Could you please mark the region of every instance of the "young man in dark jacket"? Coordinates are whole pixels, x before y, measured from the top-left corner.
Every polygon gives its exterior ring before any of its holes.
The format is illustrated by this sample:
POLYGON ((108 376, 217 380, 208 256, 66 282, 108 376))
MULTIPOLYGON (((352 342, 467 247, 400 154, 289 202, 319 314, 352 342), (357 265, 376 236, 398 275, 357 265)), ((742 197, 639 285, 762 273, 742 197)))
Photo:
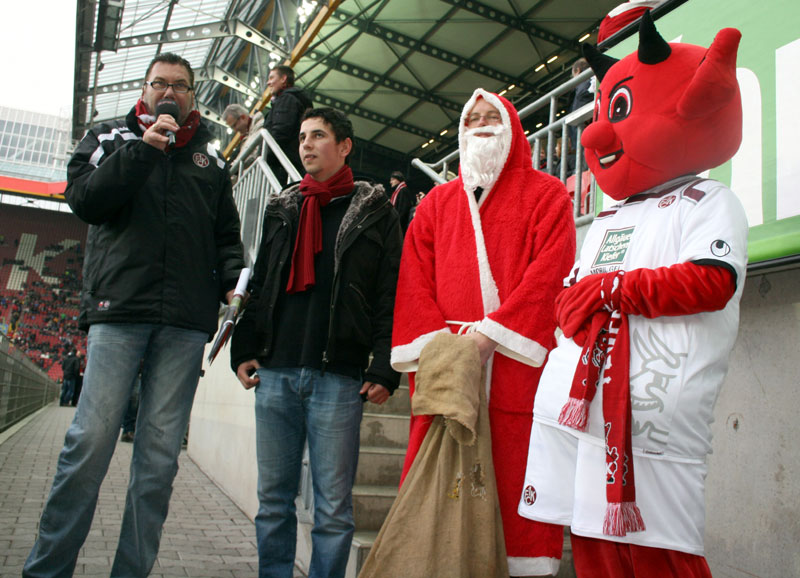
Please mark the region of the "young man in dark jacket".
POLYGON ((230 298, 243 262, 238 215, 233 201, 228 169, 210 143, 211 137, 194 106, 192 69, 187 61, 175 54, 161 53, 150 63, 139 101, 124 120, 96 125, 82 140, 68 166, 66 197, 75 214, 90 224, 85 258, 79 324, 88 331, 88 356, 80 402, 60 456, 56 476, 40 522, 38 538, 23 569, 23 576, 70 576, 74 570, 78 554, 89 531, 99 491, 113 453, 123 415, 143 359, 140 402, 129 485, 120 536, 110 576, 147 576, 156 558, 182 441, 199 377, 204 346, 217 328, 219 301, 230 298))
POLYGON ((401 251, 401 235, 398 217, 381 186, 354 180, 346 160, 352 149, 353 131, 351 122, 339 111, 325 107, 305 114, 300 131, 300 153, 307 173, 301 183, 288 188, 268 202, 250 301, 234 334, 231 351, 232 367, 246 390, 255 386, 256 424, 260 506, 256 520, 260 578, 291 576, 295 553, 296 525, 294 502, 299 482, 304 441, 308 436, 315 503, 310 576, 344 577, 353 531, 352 490, 356 469, 363 398, 381 405, 398 385, 399 376, 390 366, 390 348, 395 290, 401 251))
MULTIPOLYGON (((282 149, 294 166, 302 173, 303 167, 298 150, 298 136, 301 120, 305 112, 312 107, 312 100, 298 87, 294 86, 294 72, 292 68, 284 65, 277 65, 269 73, 267 84, 272 93, 270 109, 264 122, 264 126, 282 149)), ((268 162, 275 172, 281 182, 285 183, 286 174, 274 156, 269 156, 268 162)))

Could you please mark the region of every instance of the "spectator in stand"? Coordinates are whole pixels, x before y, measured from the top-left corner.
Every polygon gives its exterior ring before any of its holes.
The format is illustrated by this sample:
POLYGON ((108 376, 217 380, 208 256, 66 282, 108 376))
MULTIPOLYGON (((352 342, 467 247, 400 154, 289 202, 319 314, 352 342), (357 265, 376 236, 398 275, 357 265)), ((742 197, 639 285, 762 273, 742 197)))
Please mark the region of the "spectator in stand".
MULTIPOLYGON (((248 142, 263 126, 263 114, 257 110, 251 118, 246 108, 240 104, 229 104, 223 112, 223 119, 227 125, 241 136, 238 155, 233 162, 240 161, 248 142)), ((245 167, 248 166, 258 158, 258 151, 254 150, 244 161, 245 167)))
POLYGON ((125 119, 96 124, 81 141, 69 163, 65 196, 74 214, 90 224, 85 258, 87 262, 79 325, 88 331, 88 351, 83 393, 58 462, 57 472, 38 529, 38 538, 24 566, 22 576, 71 576, 91 525, 100 487, 116 445, 120 425, 143 357, 142 394, 127 497, 117 549, 110 572, 112 576, 147 576, 155 562, 184 434, 201 369, 204 346, 217 329, 219 302, 230 299, 244 263, 238 214, 232 195, 228 167, 209 143, 213 136, 196 111, 193 90, 194 74, 188 61, 173 53, 159 53, 148 66, 140 98, 125 119), (177 116, 156 113, 163 103, 178 110, 177 116))
POLYGON ((77 379, 75 388, 72 400, 72 405, 77 406, 79 401, 83 385, 84 372, 85 366, 84 353, 80 348, 77 352, 77 356, 79 361, 79 374, 77 379))
POLYGON ((60 406, 67 406, 71 404, 74 393, 75 386, 79 373, 80 362, 76 355, 75 350, 71 350, 62 362, 63 381, 60 402, 60 406))
POLYGON ((391 198, 391 202, 399 216, 401 228, 404 236, 410 220, 410 210, 415 204, 415 200, 413 192, 409 189, 405 181, 404 175, 399 171, 393 171, 390 177, 390 184, 392 188, 391 198))
MULTIPOLYGON (((298 135, 300 130, 301 120, 305 112, 312 107, 312 103, 308 96, 298 87, 294 86, 295 77, 293 69, 287 66, 277 65, 270 71, 267 84, 272 93, 270 111, 263 125, 269 132, 295 167, 302 173, 303 167, 300 157, 298 135)), ((273 171, 282 183, 286 183, 287 174, 274 155, 269 155, 268 162, 273 171)))
POLYGON ((122 425, 122 433, 120 438, 120 442, 133 443, 136 426, 136 422, 138 414, 140 390, 141 388, 141 371, 136 378, 136 383, 133 388, 123 420, 122 425))

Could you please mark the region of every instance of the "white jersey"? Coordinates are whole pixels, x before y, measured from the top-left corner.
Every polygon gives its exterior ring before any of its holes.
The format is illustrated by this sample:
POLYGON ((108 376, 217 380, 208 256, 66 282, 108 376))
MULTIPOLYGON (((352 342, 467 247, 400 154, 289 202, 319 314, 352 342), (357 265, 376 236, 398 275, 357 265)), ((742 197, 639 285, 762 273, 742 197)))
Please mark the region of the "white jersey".
POLYGON ((703 484, 706 454, 710 453, 713 409, 738 329, 739 307, 746 271, 748 226, 742 205, 729 188, 718 182, 685 176, 639 194, 599 214, 590 227, 568 285, 590 274, 642 268, 652 269, 687 262, 724 266, 736 274, 736 292, 723 310, 684 316, 651 319, 629 315, 632 433, 637 499, 648 530, 619 539, 601 534, 605 505, 602 385, 590 406, 588 430, 585 434, 558 424, 559 413, 567 401, 581 348, 562 336, 549 357, 539 384, 534 407, 534 427, 525 486, 527 491, 520 504, 520 514, 533 519, 570 525, 577 534, 702 554, 703 514, 703 484), (574 491, 563 492, 564 481, 575 478, 574 491), (680 485, 663 488, 667 477, 680 485), (555 457, 555 445, 562 446, 555 457))

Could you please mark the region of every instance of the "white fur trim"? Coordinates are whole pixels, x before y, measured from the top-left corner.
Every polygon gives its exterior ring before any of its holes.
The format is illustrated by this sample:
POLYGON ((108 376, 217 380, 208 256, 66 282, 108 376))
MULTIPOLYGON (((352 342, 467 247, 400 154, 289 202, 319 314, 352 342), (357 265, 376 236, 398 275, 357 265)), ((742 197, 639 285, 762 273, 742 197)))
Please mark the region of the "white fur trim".
POLYGON ((664 3, 665 0, 630 0, 619 5, 610 11, 609 10, 608 16, 612 18, 631 10, 644 7, 647 8, 652 9, 664 3))
POLYGON ((484 239, 478 205, 474 197, 471 193, 464 191, 467 196, 468 205, 473 228, 475 236, 476 250, 479 270, 479 276, 484 312, 484 316, 498 309, 500 305, 499 293, 492 274, 484 239))
POLYGON ((507 557, 510 576, 546 576, 550 575, 554 576, 558 574, 560 564, 560 560, 556 558, 542 557, 529 558, 517 557, 507 557))
POLYGON ((392 368, 399 372, 414 372, 418 370, 419 357, 423 348, 439 333, 450 333, 450 328, 444 328, 419 336, 410 343, 391 348, 391 364, 392 368))
MULTIPOLYGON (((511 123, 509 113, 498 96, 478 87, 473 94, 462 110, 460 120, 458 142, 459 140, 459 150, 464 151, 466 147, 466 137, 465 132, 467 128, 467 117, 477 101, 479 97, 483 98, 498 110, 501 116, 503 126, 507 129, 501 137, 503 141, 504 158, 502 164, 503 168, 498 175, 502 173, 508 160, 510 154, 512 141, 512 133, 513 129, 511 123)), ((488 196, 494 185, 484 189, 478 206, 483 203, 488 196)), ((473 191, 466 192, 474 199, 473 191)))
POLYGON ((538 367, 543 364, 547 354, 547 349, 537 342, 507 328, 489 318, 484 318, 477 327, 478 331, 498 343, 497 352, 529 366, 538 367))

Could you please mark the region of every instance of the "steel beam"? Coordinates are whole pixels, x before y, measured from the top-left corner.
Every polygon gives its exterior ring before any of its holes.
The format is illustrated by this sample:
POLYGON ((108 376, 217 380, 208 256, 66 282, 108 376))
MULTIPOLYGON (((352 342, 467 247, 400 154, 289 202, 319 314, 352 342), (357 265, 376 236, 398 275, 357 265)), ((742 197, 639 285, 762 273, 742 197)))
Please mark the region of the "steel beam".
POLYGON ((340 10, 335 17, 342 21, 349 20, 351 25, 363 33, 379 38, 384 41, 393 43, 455 66, 486 76, 506 85, 514 84, 527 90, 533 90, 532 86, 526 83, 520 84, 518 78, 504 73, 439 47, 392 30, 375 23, 340 10))
POLYGON ((173 29, 163 32, 143 34, 127 37, 119 40, 119 48, 127 48, 172 42, 185 42, 235 36, 247 42, 270 52, 275 52, 285 59, 289 58, 289 52, 279 44, 273 41, 254 28, 236 19, 229 19, 193 26, 173 29))
POLYGON ((403 94, 434 104, 443 108, 460 112, 463 106, 404 83, 394 80, 351 63, 336 59, 329 54, 311 50, 307 55, 312 60, 330 64, 331 68, 343 73, 372 83, 381 85, 394 91, 403 94))
MULTIPOLYGON (((217 66, 206 68, 202 68, 195 70, 195 81, 213 81, 224 85, 245 95, 256 99, 260 96, 257 92, 251 89, 248 84, 231 73, 217 66)), ((143 79, 140 77, 130 80, 126 80, 97 87, 97 94, 107 94, 129 90, 140 89, 143 83, 143 79)), ((93 89, 75 92, 79 97, 90 96, 94 92, 94 88, 93 89)))
POLYGON ((510 15, 495 8, 482 3, 476 0, 441 0, 443 3, 455 6, 479 16, 484 19, 491 20, 525 33, 533 37, 541 39, 561 47, 562 49, 577 50, 578 43, 555 34, 528 22, 524 18, 520 18, 510 15))
POLYGON ((438 133, 430 132, 420 128, 398 120, 353 104, 345 102, 329 96, 321 94, 315 94, 313 99, 317 102, 327 106, 336 108, 347 114, 353 115, 379 123, 389 127, 394 128, 428 139, 439 137, 438 133))

